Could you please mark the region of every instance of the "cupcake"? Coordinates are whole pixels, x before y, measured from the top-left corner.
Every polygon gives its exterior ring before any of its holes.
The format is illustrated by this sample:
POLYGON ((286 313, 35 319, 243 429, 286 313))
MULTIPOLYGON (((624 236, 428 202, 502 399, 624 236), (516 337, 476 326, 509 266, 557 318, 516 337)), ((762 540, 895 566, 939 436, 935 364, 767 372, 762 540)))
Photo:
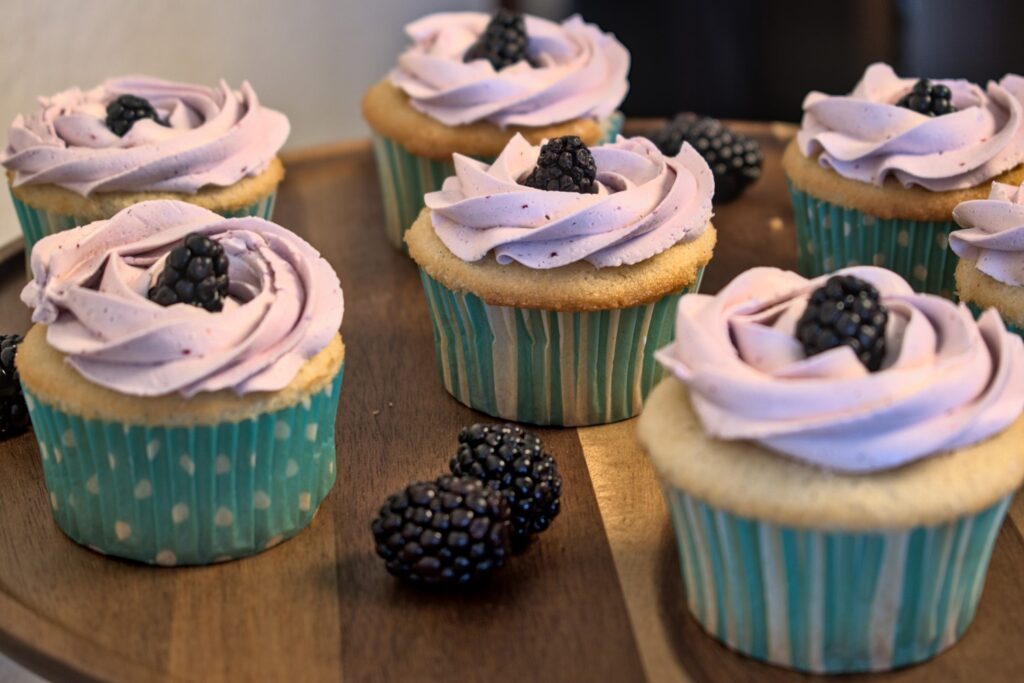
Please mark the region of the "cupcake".
POLYGON ((289 135, 289 122, 283 114, 261 106, 254 90, 246 81, 236 92, 223 81, 215 88, 142 77, 113 78, 86 92, 73 88, 39 100, 38 109, 29 115, 18 115, 10 126, 8 144, 0 156, 0 162, 6 169, 13 199, 25 238, 26 254, 46 235, 90 222, 109 218, 135 203, 157 199, 180 199, 227 216, 271 216, 277 186, 285 174, 277 153, 289 135))
POLYGON ((427 208, 406 235, 410 255, 419 265, 433 327, 438 363, 445 389, 466 406, 509 420, 548 425, 585 425, 612 422, 634 416, 662 372, 653 357, 654 350, 671 340, 675 306, 681 293, 696 291, 717 239, 711 224, 713 177, 705 161, 687 144, 676 157, 664 157, 647 138, 624 139, 589 150, 576 138, 558 138, 539 148, 516 134, 492 165, 455 154, 455 175, 445 181, 442 191, 426 195, 427 208))
POLYGON ((899 78, 887 64, 872 64, 849 96, 830 96, 814 91, 805 98, 801 129, 782 157, 794 207, 799 271, 806 276, 817 276, 851 264, 884 266, 903 276, 916 290, 953 298, 955 260, 947 249, 948 234, 957 227, 952 218, 953 208, 962 201, 987 197, 992 179, 1019 185, 1024 176, 1024 78, 1012 74, 983 88, 964 80, 919 80, 899 78))
POLYGON ((1016 186, 993 182, 988 199, 971 200, 958 205, 952 213, 961 229, 951 233, 949 245, 960 260, 956 267, 955 276, 957 296, 977 314, 984 308, 995 308, 1013 332, 1024 333, 1024 185, 1016 186))
POLYGON ((756 268, 742 274, 715 296, 685 296, 679 305, 675 342, 657 353, 672 374, 653 391, 638 422, 639 438, 661 478, 677 539, 689 610, 710 636, 755 659, 814 673, 883 671, 928 659, 953 644, 970 625, 982 590, 993 545, 1010 501, 1024 478, 1024 349, 1020 337, 1007 333, 997 313, 988 310, 977 323, 966 308, 934 295, 918 294, 895 273, 874 267, 860 267, 812 280, 776 269, 756 268))
POLYGON ((39 242, 32 256, 33 279, 21 294, 36 323, 18 349, 16 361, 39 448, 50 501, 58 526, 74 541, 102 553, 158 565, 204 564, 256 554, 294 535, 308 525, 335 481, 335 422, 345 351, 339 333, 344 301, 336 274, 312 247, 290 231, 257 217, 227 218, 188 203, 160 200, 138 203, 111 218, 49 236, 39 242))
POLYGON ((590 146, 615 137, 623 120, 616 110, 628 91, 629 52, 613 36, 575 15, 560 24, 503 10, 494 16, 473 12, 432 14, 406 26, 406 32, 413 44, 398 58, 398 64, 385 79, 370 87, 363 99, 363 115, 372 130, 383 199, 388 238, 398 248, 403 248, 402 236, 422 210, 424 194, 440 189, 443 180, 453 174, 452 153, 458 153, 489 162, 494 160, 513 136, 519 133, 537 145, 544 139, 574 134, 590 146))

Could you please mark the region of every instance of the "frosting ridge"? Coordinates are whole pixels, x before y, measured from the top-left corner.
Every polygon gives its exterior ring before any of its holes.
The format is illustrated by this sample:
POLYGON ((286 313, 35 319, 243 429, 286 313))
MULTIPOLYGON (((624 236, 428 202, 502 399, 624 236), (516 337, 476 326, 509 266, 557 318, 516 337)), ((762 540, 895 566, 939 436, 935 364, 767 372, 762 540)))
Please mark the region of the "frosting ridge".
POLYGON ((997 182, 993 182, 988 199, 964 201, 953 209, 953 219, 963 228, 950 233, 949 246, 959 257, 975 261, 977 269, 1002 283, 1012 286, 1024 286, 1024 185, 1019 187, 997 182))

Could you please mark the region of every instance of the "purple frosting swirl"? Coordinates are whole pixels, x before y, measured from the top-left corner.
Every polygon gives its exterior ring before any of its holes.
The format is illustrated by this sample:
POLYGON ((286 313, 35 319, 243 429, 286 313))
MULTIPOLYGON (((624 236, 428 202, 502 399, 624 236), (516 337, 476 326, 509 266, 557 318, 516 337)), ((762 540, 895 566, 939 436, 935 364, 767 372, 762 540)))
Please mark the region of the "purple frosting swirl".
POLYGON ((951 232, 948 244, 959 257, 975 261, 977 269, 1002 283, 1013 286, 1024 286, 1024 185, 1018 187, 997 182, 992 184, 989 199, 962 202, 953 210, 953 217, 963 229, 951 232))
POLYGON ((285 115, 261 106, 253 88, 245 81, 237 93, 222 80, 217 89, 138 76, 112 79, 85 93, 76 87, 39 100, 39 110, 28 116, 18 115, 10 126, 8 144, 0 156, 0 164, 15 172, 14 187, 29 184, 55 184, 85 196, 97 192, 120 191, 160 191, 193 194, 206 186, 228 186, 264 170, 284 143, 291 129, 285 115), (146 118, 139 121, 121 138, 105 125, 106 105, 125 93, 148 99, 167 126, 146 118))
POLYGON ((803 104, 804 114, 797 140, 803 155, 811 156, 820 152, 819 163, 850 179, 881 186, 890 174, 906 187, 918 185, 934 192, 974 187, 1024 162, 1024 78, 1010 73, 998 82, 989 82, 985 89, 964 80, 935 80, 950 88, 956 112, 932 118, 895 104, 915 84, 915 79, 899 78, 888 65, 878 63, 869 66, 862 79, 849 96, 831 96, 818 92, 808 94, 803 104))

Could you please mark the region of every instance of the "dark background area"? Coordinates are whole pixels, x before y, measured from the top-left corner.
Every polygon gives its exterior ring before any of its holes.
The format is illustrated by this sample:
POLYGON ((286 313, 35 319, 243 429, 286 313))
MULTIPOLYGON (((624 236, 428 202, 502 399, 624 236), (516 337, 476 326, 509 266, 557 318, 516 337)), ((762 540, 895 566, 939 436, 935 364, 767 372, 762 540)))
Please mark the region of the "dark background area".
POLYGON ((631 89, 622 109, 630 116, 665 116, 684 109, 723 118, 798 121, 803 97, 812 89, 834 94, 849 93, 871 61, 886 61, 905 77, 966 78, 982 84, 1008 73, 1024 73, 1024 0, 603 0, 573 0, 569 9, 616 35, 632 52, 631 89))

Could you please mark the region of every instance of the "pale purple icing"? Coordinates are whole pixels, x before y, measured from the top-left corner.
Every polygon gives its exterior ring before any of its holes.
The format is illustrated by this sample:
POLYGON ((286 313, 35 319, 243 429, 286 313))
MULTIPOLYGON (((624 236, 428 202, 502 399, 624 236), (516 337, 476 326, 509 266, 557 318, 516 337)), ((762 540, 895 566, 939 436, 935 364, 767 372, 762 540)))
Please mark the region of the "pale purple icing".
POLYGON ((644 261, 680 242, 692 240, 704 232, 712 215, 713 175, 705 160, 686 143, 676 157, 666 157, 646 137, 620 138, 615 142, 591 148, 597 170, 597 194, 539 190, 520 184, 535 166, 541 149, 518 134, 511 139, 496 161, 490 165, 455 153, 455 175, 445 180, 442 190, 425 195, 437 235, 453 254, 465 261, 478 261, 492 251, 501 265, 515 261, 534 269, 557 268, 583 259, 598 267, 626 265, 644 261))
POLYGON ((860 267, 843 270, 877 286, 891 317, 886 332, 887 354, 881 370, 870 374, 847 346, 806 357, 793 332, 811 294, 828 276, 809 281, 794 273, 771 268, 754 268, 743 273, 716 295, 685 295, 678 306, 676 341, 658 352, 658 360, 689 387, 692 403, 708 435, 727 440, 750 440, 804 462, 837 471, 864 472, 893 468, 927 456, 975 444, 1004 430, 1020 416, 1024 406, 1024 347, 1019 336, 1008 333, 997 313, 990 309, 976 323, 966 307, 935 296, 914 293, 910 286, 895 274, 881 268, 860 267))
POLYGON ((207 186, 229 186, 246 177, 262 173, 284 143, 291 129, 285 115, 262 106, 250 84, 244 81, 239 92, 233 90, 223 81, 215 88, 138 76, 112 79, 87 92, 73 88, 39 100, 39 108, 29 116, 18 115, 10 126, 7 146, 0 155, 0 164, 15 172, 14 187, 29 184, 55 184, 87 197, 94 192, 125 191, 162 191, 192 194, 207 186), (140 120, 121 138, 105 127, 106 105, 124 93, 146 98, 169 125, 165 127, 149 119, 140 120))
POLYGON ((499 125, 543 126, 581 118, 603 119, 614 113, 628 91, 629 52, 615 37, 574 15, 560 24, 529 15, 525 17, 531 57, 538 67, 523 61, 498 71, 486 60, 463 61, 463 55, 485 29, 490 17, 485 13, 463 12, 433 14, 407 25, 406 32, 415 43, 399 57, 397 66, 390 74, 391 81, 408 95, 413 107, 450 127, 484 120, 499 125))
POLYGON ((47 341, 67 356, 67 362, 90 381, 125 394, 150 397, 178 392, 187 397, 203 392, 230 389, 237 394, 279 390, 290 383, 304 363, 326 347, 341 326, 344 299, 336 273, 312 246, 290 231, 256 217, 226 219, 203 208, 179 201, 159 200, 136 204, 111 218, 49 236, 35 245, 32 254, 33 280, 22 290, 21 301, 34 309, 33 321, 48 325, 47 341), (201 232, 222 245, 229 259, 230 295, 222 312, 213 313, 182 303, 165 308, 147 299, 146 293, 162 269, 165 256, 191 232, 201 232))
POLYGON ((1005 284, 1013 286, 1024 286, 1024 185, 1016 186, 994 182, 988 199, 962 202, 954 208, 953 217, 963 229, 950 233, 949 244, 958 257, 975 261, 978 270, 1005 284))
POLYGON ((819 163, 850 179, 880 185, 891 175, 906 187, 917 185, 935 191, 961 189, 978 185, 1024 162, 1024 78, 1010 73, 998 82, 989 82, 985 89, 966 81, 938 79, 933 81, 950 87, 956 112, 936 117, 930 117, 895 104, 911 89, 917 79, 899 78, 888 65, 877 63, 868 67, 862 79, 849 96, 831 96, 818 92, 808 94, 803 104, 804 114, 797 140, 803 155, 811 156, 820 152, 819 163))

